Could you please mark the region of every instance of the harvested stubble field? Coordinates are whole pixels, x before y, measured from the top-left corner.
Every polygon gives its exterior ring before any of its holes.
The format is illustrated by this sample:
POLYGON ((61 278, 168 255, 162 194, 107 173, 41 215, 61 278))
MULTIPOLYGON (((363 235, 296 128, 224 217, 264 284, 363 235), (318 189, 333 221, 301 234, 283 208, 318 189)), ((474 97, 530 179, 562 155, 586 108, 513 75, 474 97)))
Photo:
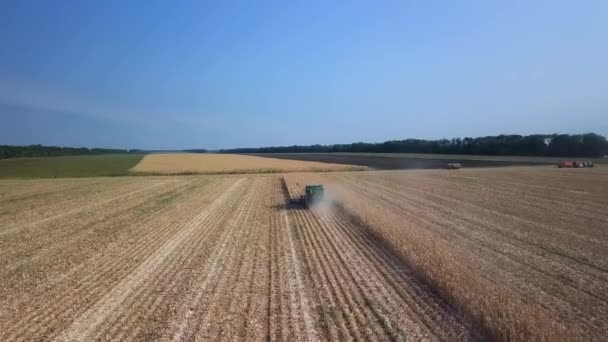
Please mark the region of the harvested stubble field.
POLYGON ((569 338, 600 341, 606 333, 608 270, 607 226, 608 173, 602 169, 562 170, 543 168, 512 168, 487 170, 384 172, 293 173, 282 175, 250 175, 106 178, 47 180, 0 180, 0 340, 236 340, 476 340, 493 337, 520 340, 569 338), (331 202, 310 210, 290 203, 310 181, 326 184, 331 202))
POLYGON ((363 170, 368 168, 360 166, 328 163, 323 162, 290 160, 252 156, 231 154, 193 154, 151 154, 144 157, 141 162, 131 169, 134 173, 151 174, 233 174, 264 173, 290 172, 305 171, 328 171, 363 170))

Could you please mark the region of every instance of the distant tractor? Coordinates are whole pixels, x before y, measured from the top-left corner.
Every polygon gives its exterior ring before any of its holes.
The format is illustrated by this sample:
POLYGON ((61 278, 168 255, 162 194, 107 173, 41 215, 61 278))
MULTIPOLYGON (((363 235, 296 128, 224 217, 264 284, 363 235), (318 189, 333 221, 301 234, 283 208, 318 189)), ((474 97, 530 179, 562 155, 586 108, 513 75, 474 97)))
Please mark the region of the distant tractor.
POLYGON ((310 207, 322 201, 324 197, 324 190, 323 185, 306 185, 304 191, 304 195, 301 196, 300 200, 302 204, 306 205, 306 207, 310 207))
POLYGON ((448 163, 447 165, 447 169, 452 169, 450 170, 459 169, 463 166, 459 163, 448 163))

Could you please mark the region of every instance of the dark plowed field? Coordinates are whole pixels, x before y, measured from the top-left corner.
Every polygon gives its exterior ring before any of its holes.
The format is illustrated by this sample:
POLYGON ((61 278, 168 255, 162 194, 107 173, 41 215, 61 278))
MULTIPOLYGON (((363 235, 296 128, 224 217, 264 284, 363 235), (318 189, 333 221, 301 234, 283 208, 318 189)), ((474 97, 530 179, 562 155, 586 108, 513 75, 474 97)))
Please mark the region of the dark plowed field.
POLYGON ((448 163, 460 163, 464 168, 479 167, 523 166, 548 165, 553 163, 538 161, 508 161, 486 160, 442 159, 418 158, 391 156, 348 155, 328 153, 269 153, 265 154, 253 154, 257 156, 285 159, 322 162, 328 163, 345 164, 365 166, 375 169, 384 170, 413 169, 444 169, 448 163))

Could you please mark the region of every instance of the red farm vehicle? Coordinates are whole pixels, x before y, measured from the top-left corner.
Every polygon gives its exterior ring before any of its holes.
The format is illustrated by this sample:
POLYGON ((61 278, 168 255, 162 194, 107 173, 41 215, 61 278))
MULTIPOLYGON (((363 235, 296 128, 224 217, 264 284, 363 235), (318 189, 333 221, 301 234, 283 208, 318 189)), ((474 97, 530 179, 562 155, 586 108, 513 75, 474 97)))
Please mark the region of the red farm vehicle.
POLYGON ((558 165, 559 168, 591 168, 595 166, 593 162, 589 161, 561 161, 558 165))

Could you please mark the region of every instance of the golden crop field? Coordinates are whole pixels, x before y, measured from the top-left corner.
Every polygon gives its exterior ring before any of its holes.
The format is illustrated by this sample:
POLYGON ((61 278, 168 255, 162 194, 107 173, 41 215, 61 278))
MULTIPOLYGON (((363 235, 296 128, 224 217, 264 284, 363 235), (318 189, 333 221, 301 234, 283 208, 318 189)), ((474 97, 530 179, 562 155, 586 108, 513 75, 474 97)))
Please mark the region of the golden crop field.
POLYGON ((152 154, 146 155, 131 171, 142 173, 167 174, 183 174, 240 173, 259 173, 282 172, 305 171, 326 171, 349 170, 361 170, 366 168, 360 166, 307 161, 279 159, 244 155, 228 154, 152 154))
POLYGON ((602 168, 561 170, 547 167, 445 171, 294 173, 290 174, 166 176, 38 180, 0 180, 0 341, 65 340, 274 340, 459 340, 602 340, 608 331, 608 211, 608 172, 602 168), (292 202, 300 196, 304 184, 324 183, 328 200, 311 210, 292 202))

